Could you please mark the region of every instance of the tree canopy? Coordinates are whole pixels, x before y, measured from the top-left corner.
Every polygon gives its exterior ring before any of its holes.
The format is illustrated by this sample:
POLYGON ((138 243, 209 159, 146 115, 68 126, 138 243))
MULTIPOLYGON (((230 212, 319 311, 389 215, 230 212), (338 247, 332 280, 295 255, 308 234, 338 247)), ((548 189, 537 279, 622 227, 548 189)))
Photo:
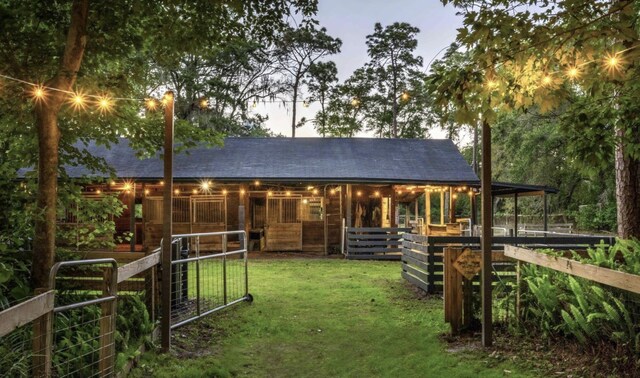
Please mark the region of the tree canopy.
POLYGON ((498 110, 527 112, 534 107, 544 113, 561 107, 578 118, 562 124, 567 131, 573 129, 568 138, 574 151, 580 151, 590 158, 593 166, 602 166, 605 159, 614 159, 616 172, 616 196, 618 212, 618 232, 621 237, 640 236, 640 210, 634 204, 640 194, 638 125, 635 109, 637 103, 638 69, 638 52, 637 5, 634 1, 600 2, 587 2, 575 0, 526 1, 487 0, 481 1, 443 0, 444 4, 451 3, 460 9, 464 19, 464 28, 459 29, 457 41, 466 52, 468 60, 435 73, 430 80, 430 87, 443 114, 461 124, 474 124, 480 115, 487 121, 494 122, 498 110), (611 117, 603 123, 602 113, 611 117), (600 138, 607 128, 609 132, 604 139, 600 138))

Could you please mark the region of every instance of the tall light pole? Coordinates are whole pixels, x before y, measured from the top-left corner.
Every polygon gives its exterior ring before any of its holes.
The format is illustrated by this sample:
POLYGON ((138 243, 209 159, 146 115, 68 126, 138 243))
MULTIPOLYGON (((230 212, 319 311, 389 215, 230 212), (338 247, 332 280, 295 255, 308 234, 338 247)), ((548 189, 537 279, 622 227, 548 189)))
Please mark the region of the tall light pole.
POLYGON ((169 352, 171 344, 171 271, 172 217, 173 177, 173 154, 174 132, 174 95, 172 91, 167 91, 163 99, 164 107, 164 180, 163 203, 163 234, 161 250, 162 282, 161 283, 161 348, 163 352, 169 352))

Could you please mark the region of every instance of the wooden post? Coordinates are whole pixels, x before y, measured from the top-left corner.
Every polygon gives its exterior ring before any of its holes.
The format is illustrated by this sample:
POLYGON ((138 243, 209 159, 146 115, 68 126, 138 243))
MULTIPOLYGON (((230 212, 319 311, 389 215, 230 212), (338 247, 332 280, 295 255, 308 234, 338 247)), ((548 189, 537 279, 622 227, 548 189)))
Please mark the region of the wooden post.
POLYGON ((445 224, 445 204, 444 191, 441 191, 440 194, 440 224, 443 225, 445 224))
POLYGON ((327 197, 326 192, 327 186, 325 185, 323 189, 322 196, 322 203, 323 225, 323 236, 324 254, 328 256, 329 255, 328 242, 328 228, 329 228, 327 208, 327 197))
MULTIPOLYGON (((238 230, 242 230, 241 231, 246 229, 245 224, 245 208, 241 201, 239 202, 241 203, 238 207, 238 230)), ((243 246, 243 245, 248 246, 248 244, 247 240, 243 239, 243 235, 239 235, 240 248, 244 247, 243 246)), ((246 236, 248 239, 248 234, 246 236)))
POLYGON ((418 225, 419 211, 419 205, 417 197, 414 202, 414 206, 415 214, 416 225, 418 225))
POLYGON ((543 228, 544 226, 544 231, 548 231, 548 204, 546 191, 543 191, 543 223, 544 221, 543 228))
POLYGON ((443 280, 444 288, 444 303, 445 321, 450 323, 452 334, 457 335, 462 327, 463 321, 463 310, 462 275, 455 269, 454 264, 463 251, 458 248, 444 248, 443 253, 444 275, 443 280))
POLYGON ((518 235, 518 193, 514 193, 514 236, 517 237, 518 235))
POLYGON ((352 219, 352 185, 347 183, 346 188, 346 227, 352 227, 353 224, 352 219))
POLYGON ((163 204, 163 228, 162 251, 161 312, 161 348, 164 353, 169 352, 171 344, 171 270, 172 220, 173 175, 174 109, 174 93, 168 90, 165 95, 164 120, 164 181, 163 204))
POLYGON ((472 192, 470 196, 471 217, 470 218, 470 236, 474 236, 474 227, 477 223, 477 202, 475 192, 472 192))
MULTIPOLYGON (((112 376, 115 372, 115 325, 117 306, 116 299, 101 303, 100 334, 99 340, 100 344, 99 357, 99 366, 100 376, 112 376)), ((113 267, 106 267, 103 271, 103 288, 102 292, 103 296, 116 295, 111 290, 111 284, 118 285, 112 282, 113 272, 113 267)))
POLYGON ((456 219, 455 218, 455 206, 456 200, 454 197, 453 189, 454 188, 450 187, 449 192, 449 222, 447 223, 455 223, 456 219))
POLYGON ((431 222, 431 193, 426 190, 425 191, 425 229, 424 234, 428 236, 428 226, 431 222))
POLYGON ((486 347, 492 346, 492 273, 491 269, 492 265, 492 195, 491 190, 492 186, 491 171, 491 130, 490 125, 487 119, 483 119, 482 126, 482 170, 481 174, 482 216, 482 235, 481 239, 482 259, 481 284, 482 296, 482 345, 486 347))
POLYGON ((131 235, 130 246, 130 251, 135 253, 136 241, 136 213, 135 209, 136 189, 136 185, 137 184, 133 183, 132 188, 129 194, 130 198, 129 200, 130 221, 129 223, 131 235))
POLYGON ((389 213, 390 227, 398 227, 397 216, 398 209, 397 208, 397 203, 396 192, 393 187, 392 185, 391 188, 391 193, 389 201, 390 203, 389 209, 389 213))
MULTIPOLYGON (((52 374, 52 354, 53 332, 53 319, 54 315, 53 311, 50 311, 33 321, 33 337, 32 341, 33 351, 33 376, 38 378, 43 377, 50 377, 52 374)), ((34 290, 34 295, 39 295, 51 289, 45 288, 40 288, 34 290)))

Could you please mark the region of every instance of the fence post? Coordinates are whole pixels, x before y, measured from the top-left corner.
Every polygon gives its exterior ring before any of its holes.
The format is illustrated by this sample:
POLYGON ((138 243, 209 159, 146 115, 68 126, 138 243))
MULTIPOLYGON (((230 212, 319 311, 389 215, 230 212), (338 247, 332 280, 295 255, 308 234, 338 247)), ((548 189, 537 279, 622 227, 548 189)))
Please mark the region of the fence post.
POLYGON ((196 262, 196 305, 197 315, 200 316, 201 312, 201 303, 200 271, 200 258, 199 260, 200 254, 200 237, 196 235, 196 241, 195 254, 197 259, 196 262))
POLYGON ((427 236, 427 250, 428 272, 428 293, 435 293, 435 246, 427 236))
POLYGON ((226 254, 227 250, 227 235, 225 234, 223 235, 222 236, 222 242, 223 264, 223 301, 224 305, 227 305, 228 301, 227 300, 227 275, 226 266, 227 258, 226 254))
MULTIPOLYGON (((49 377, 53 374, 51 370, 52 364, 52 351, 53 329, 53 311, 50 311, 34 321, 33 324, 33 377, 49 377)), ((34 295, 42 294, 49 289, 44 288, 35 289, 34 295)))
MULTIPOLYGON (((100 376, 107 376, 114 373, 115 353, 115 325, 117 306, 117 300, 114 299, 101 304, 100 333, 99 372, 100 370, 100 376)), ((115 296, 117 293, 117 270, 114 270, 113 267, 108 267, 103 270, 103 285, 102 296, 115 296)))
POLYGON ((244 279, 245 283, 245 297, 249 297, 248 282, 248 255, 247 244, 247 240, 246 236, 242 238, 243 242, 240 247, 245 251, 244 254, 244 271, 245 275, 244 279))

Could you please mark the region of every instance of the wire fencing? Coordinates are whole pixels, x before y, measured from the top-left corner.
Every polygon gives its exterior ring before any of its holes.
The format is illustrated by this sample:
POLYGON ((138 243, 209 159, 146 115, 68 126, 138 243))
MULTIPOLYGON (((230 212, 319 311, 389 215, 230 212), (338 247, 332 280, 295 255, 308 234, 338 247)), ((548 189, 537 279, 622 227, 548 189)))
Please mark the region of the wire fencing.
MULTIPOLYGON (((51 269, 49 288, 17 304, 4 304, 0 316, 0 377, 109 377, 129 369, 131 360, 152 343, 159 323, 162 306, 161 299, 161 253, 159 248, 147 255, 135 253, 94 253, 93 256, 116 256, 123 259, 119 267, 115 258, 97 258, 59 262, 51 269)), ((248 275, 246 237, 244 231, 176 235, 172 250, 171 277, 171 301, 165 305, 171 307, 171 328, 175 328, 240 302, 253 300, 248 291, 248 275)))
POLYGON ((176 328, 207 315, 243 301, 251 302, 252 298, 248 291, 248 254, 246 246, 246 239, 244 231, 233 231, 229 232, 219 232, 176 235, 172 243, 174 256, 172 263, 171 308, 171 329, 176 328), (211 250, 202 246, 211 244, 211 239, 217 238, 221 247, 221 252, 211 250))

